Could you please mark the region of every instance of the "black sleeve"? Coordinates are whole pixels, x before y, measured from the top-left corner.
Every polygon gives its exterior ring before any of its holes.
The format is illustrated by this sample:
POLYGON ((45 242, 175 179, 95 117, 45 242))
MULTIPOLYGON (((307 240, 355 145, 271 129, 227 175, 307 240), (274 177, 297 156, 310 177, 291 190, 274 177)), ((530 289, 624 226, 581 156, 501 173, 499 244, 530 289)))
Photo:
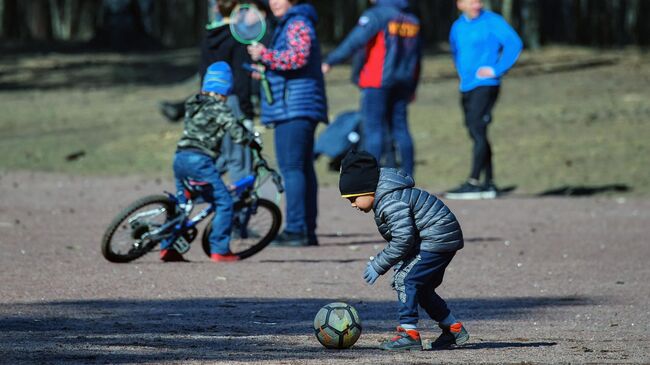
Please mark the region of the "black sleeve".
POLYGON ((200 85, 202 85, 204 76, 210 64, 210 56, 207 42, 206 38, 208 37, 206 33, 200 43, 200 49, 201 51, 198 70, 200 78, 200 85))

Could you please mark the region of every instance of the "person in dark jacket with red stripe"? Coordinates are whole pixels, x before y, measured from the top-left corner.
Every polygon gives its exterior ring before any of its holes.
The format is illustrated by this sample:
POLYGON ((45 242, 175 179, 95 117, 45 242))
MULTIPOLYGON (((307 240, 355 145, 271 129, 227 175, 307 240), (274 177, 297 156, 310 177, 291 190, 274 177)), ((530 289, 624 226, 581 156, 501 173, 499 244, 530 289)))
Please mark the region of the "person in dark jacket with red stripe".
POLYGON ((356 26, 336 50, 329 54, 322 66, 323 72, 328 72, 331 66, 342 63, 356 52, 365 49, 365 57, 358 81, 358 86, 362 89, 361 102, 361 110, 363 121, 364 148, 380 162, 385 136, 390 135, 397 145, 402 169, 411 176, 414 171, 414 151, 413 142, 408 128, 407 113, 407 105, 413 99, 419 78, 421 59, 420 23, 417 17, 408 11, 408 0, 371 0, 375 5, 363 13, 356 26))

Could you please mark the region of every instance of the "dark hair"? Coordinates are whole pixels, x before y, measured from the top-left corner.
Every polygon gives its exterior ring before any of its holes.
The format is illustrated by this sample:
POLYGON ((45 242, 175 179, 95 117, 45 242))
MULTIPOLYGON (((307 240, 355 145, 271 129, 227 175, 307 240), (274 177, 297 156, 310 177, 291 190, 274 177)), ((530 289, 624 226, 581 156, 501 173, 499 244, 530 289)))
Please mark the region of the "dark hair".
POLYGON ((240 0, 239 2, 242 4, 251 4, 261 11, 265 12, 267 14, 272 14, 268 5, 268 1, 262 0, 240 0))
POLYGON ((238 1, 236 0, 217 0, 218 10, 219 8, 219 13, 224 17, 229 17, 232 11, 238 3, 238 1))

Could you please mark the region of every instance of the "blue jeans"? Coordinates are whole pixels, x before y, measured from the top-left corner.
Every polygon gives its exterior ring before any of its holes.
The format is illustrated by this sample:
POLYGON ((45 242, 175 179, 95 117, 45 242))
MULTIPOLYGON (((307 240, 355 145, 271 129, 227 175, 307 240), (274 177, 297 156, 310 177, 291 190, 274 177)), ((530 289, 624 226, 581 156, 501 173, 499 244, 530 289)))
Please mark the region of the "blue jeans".
POLYGON ((422 307, 433 320, 439 322, 448 316, 450 312, 445 301, 434 291, 442 282, 446 268, 454 256, 456 252, 438 253, 421 251, 417 256, 409 260, 405 260, 395 273, 393 285, 398 294, 399 310, 399 323, 416 325, 418 321, 418 305, 422 307))
MULTIPOLYGON (((230 252, 230 245, 233 216, 233 200, 227 188, 221 179, 219 173, 216 168, 214 159, 202 153, 187 150, 177 152, 175 156, 173 166, 177 191, 181 193, 184 189, 182 182, 184 178, 210 183, 211 188, 205 195, 206 202, 215 204, 215 211, 212 223, 212 231, 209 237, 211 248, 211 253, 224 254, 230 252)), ((161 244, 161 249, 169 248, 161 244)))
POLYGON ((318 185, 314 165, 313 149, 314 145, 314 134, 317 123, 308 119, 294 119, 280 123, 275 126, 275 142, 276 156, 280 171, 283 177, 285 186, 286 208, 285 216, 286 220, 285 231, 292 233, 305 233, 310 237, 315 237, 317 210, 318 185))
POLYGON ((414 148, 412 139, 408 128, 407 109, 412 92, 410 88, 402 87, 387 88, 366 88, 362 90, 361 105, 361 111, 363 118, 362 126, 363 138, 363 149, 375 157, 380 162, 385 143, 385 136, 390 135, 397 145, 401 163, 401 169, 413 177, 414 169, 414 148))

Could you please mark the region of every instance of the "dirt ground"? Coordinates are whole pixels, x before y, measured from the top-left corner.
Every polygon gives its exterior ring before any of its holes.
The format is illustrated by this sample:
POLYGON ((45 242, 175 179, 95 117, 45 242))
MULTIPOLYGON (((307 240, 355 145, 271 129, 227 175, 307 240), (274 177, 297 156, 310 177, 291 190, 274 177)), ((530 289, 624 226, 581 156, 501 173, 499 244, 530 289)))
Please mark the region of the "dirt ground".
MULTIPOLYGON (((361 277, 366 260, 383 246, 370 217, 347 207, 332 187, 320 190, 319 247, 299 249, 270 248, 240 263, 212 264, 197 246, 188 253, 189 263, 161 264, 153 253, 131 264, 110 264, 100 255, 99 242, 104 228, 119 209, 138 197, 171 188, 171 181, 143 177, 83 177, 51 173, 3 172, 0 178, 0 363, 78 364, 239 363, 308 364, 501 363, 650 363, 650 265, 649 227, 650 223, 650 199, 642 197, 536 198, 514 195, 493 201, 448 202, 462 223, 467 244, 451 264, 440 292, 471 333, 470 343, 462 349, 437 352, 386 353, 376 349, 378 342, 389 335, 396 324, 396 299, 385 277, 369 288, 361 277), (363 335, 350 351, 325 350, 314 338, 311 321, 322 304, 342 300, 357 307, 363 322, 363 335)), ((438 328, 428 319, 420 323, 426 338, 436 337, 438 328)))

